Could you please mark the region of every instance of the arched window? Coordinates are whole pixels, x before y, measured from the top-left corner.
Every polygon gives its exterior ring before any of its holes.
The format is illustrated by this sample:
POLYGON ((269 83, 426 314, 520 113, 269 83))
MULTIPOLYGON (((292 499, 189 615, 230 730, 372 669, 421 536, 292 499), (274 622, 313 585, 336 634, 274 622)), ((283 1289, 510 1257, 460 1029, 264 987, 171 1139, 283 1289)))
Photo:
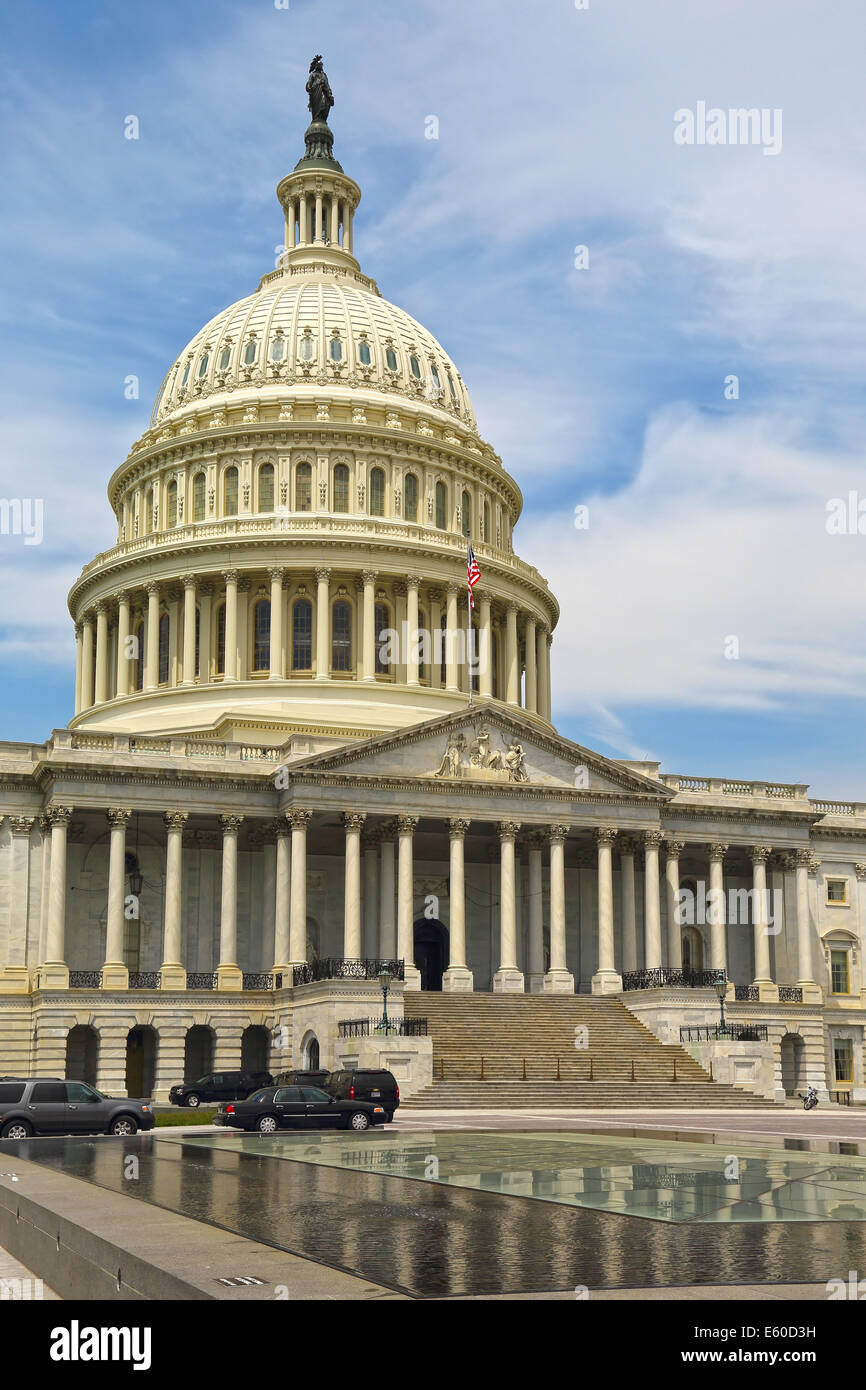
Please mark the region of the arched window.
POLYGON ((177 525, 178 500, 178 490, 176 480, 172 480, 168 485, 167 492, 167 524, 169 528, 173 527, 177 525))
POLYGON ((216 618, 216 652, 215 669, 217 674, 225 674, 226 605, 223 601, 218 608, 216 618))
POLYGON ((205 519, 206 480, 205 475, 202 471, 195 475, 193 482, 193 520, 197 522, 205 519))
POLYGON ((153 526, 153 489, 148 487, 145 500, 145 506, 143 532, 144 535, 150 534, 153 526))
POLYGON ((271 611, 270 600, 262 599, 255 603, 253 630, 254 634, 253 647, 253 670, 257 672, 269 670, 270 664, 270 645, 271 611))
POLYGON ((418 499, 418 480, 416 474, 410 473, 405 476, 404 491, 404 520, 411 522, 417 522, 418 499))
POLYGON ((141 621, 136 625, 134 633, 136 641, 135 660, 135 688, 138 692, 143 689, 144 681, 145 657, 145 623, 141 621))
POLYGON ((351 670, 351 604, 345 600, 336 600, 332 610, 332 642, 331 665, 333 671, 345 672, 351 670))
POLYGON ((307 671, 312 669, 312 603, 306 599, 299 599, 295 602, 292 612, 292 669, 296 671, 307 671))
POLYGON ((310 463, 302 462, 297 465, 295 477, 295 510, 299 512, 309 512, 312 508, 312 469, 310 463))
POLYGON ((260 466, 258 477, 258 512, 274 512, 274 466, 268 462, 260 466))
POLYGON ((436 482, 435 497, 435 523, 437 528, 443 530, 447 529, 447 490, 445 484, 441 481, 436 482))
POLYGON ((483 505, 483 516, 482 539, 486 545, 490 543, 490 509, 489 504, 486 500, 483 505))
POLYGON ((462 532, 465 538, 469 538, 471 534, 471 502, 469 493, 465 489, 462 493, 461 504, 461 516, 462 532))
POLYGON ((388 633, 390 629, 390 611, 388 605, 384 603, 376 603, 374 609, 375 673, 386 675, 390 673, 390 662, 387 658, 388 654, 388 633))
POLYGON ((349 513, 349 467, 344 464, 337 464, 333 471, 333 512, 338 513, 349 513))
POLYGON ((169 619, 168 614, 162 614, 159 619, 158 666, 159 664, 158 680, 160 684, 167 683, 169 678, 169 619))
POLYGON ((226 470, 224 477, 224 516, 236 516, 238 512, 238 469, 233 466, 226 470))
POLYGON ((370 472, 369 494, 370 502, 369 510, 371 515, 381 517, 385 515, 385 474, 381 468, 375 467, 370 472))

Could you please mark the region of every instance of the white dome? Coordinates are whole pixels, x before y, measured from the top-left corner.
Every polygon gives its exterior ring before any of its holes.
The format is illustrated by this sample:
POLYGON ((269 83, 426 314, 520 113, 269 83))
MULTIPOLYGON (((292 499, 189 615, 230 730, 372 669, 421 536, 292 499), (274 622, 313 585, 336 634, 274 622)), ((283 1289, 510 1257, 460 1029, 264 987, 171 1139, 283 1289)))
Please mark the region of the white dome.
POLYGON ((167 373, 153 411, 152 424, 156 426, 215 395, 248 394, 301 385, 355 388, 362 392, 407 396, 475 430, 474 414, 459 372, 438 341, 410 315, 381 297, 367 277, 325 277, 320 273, 283 269, 266 276, 256 292, 219 313, 194 336, 167 373))

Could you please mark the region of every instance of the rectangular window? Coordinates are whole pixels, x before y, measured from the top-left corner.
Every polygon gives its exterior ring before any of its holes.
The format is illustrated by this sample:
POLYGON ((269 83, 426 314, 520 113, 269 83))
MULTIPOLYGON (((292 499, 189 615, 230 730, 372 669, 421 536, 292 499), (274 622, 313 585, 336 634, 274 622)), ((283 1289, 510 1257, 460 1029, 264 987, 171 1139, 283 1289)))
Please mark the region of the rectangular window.
POLYGON ((833 994, 846 994, 850 993, 849 982, 849 954, 847 950, 831 950, 831 985, 833 994))
POLYGON ((833 1043, 834 1055, 834 1074, 837 1082, 850 1083, 853 1079, 853 1051, 851 1039, 842 1039, 836 1038, 833 1043))
POLYGON ((839 879, 827 879, 826 883, 827 891, 827 900, 828 904, 847 904, 847 879, 839 879))
POLYGON ((292 620, 292 669, 296 671, 308 671, 312 669, 312 604, 306 600, 300 600, 294 605, 292 620))

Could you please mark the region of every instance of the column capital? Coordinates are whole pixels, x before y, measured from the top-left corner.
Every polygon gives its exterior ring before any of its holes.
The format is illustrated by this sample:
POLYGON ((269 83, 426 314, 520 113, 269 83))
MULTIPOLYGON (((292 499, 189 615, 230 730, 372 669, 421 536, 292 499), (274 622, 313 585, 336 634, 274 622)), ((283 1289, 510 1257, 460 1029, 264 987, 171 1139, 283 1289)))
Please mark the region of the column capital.
POLYGON ((513 600, 508 600, 505 605, 506 615, 516 615, 519 610, 519 604, 513 600))
POLYGON ((290 827, 285 817, 279 817, 270 822, 270 831, 276 839, 288 836, 290 832, 290 827))
POLYGON ((128 604, 131 599, 131 595, 128 589, 121 588, 113 592, 112 597, 119 605, 128 604))
POLYGON ((668 860, 678 860, 680 856, 685 848, 685 842, 680 840, 670 839, 665 837, 665 849, 668 860))
POLYGON ((362 571, 361 577, 364 585, 370 585, 375 584, 377 577, 377 571, 368 569, 362 571))
MULTIPOLYGON (((189 813, 173 811, 163 813, 164 824, 169 831, 182 832, 186 823, 189 818, 189 813)), ((239 819, 237 818, 221 817, 224 827, 226 819, 239 819)), ((243 820, 242 816, 238 821, 238 825, 243 820)))
POLYGON ((45 814, 52 827, 59 824, 68 824, 73 814, 73 808, 68 806, 56 805, 46 808, 45 814))
POLYGON ((866 880, 866 862, 858 861, 860 862, 855 862, 854 866, 856 878, 860 881, 866 880))
POLYGON ((604 844, 608 845, 612 845, 617 836, 618 832, 617 828, 606 826, 596 827, 593 832, 595 840, 599 846, 604 844))
POLYGON ((548 837, 551 842, 564 842, 568 837, 570 830, 570 826, 566 824, 560 823, 551 825, 547 833, 548 837))
POLYGON ((131 810, 125 808, 111 807, 106 810, 106 815, 107 819, 112 826, 125 826, 131 817, 131 810))
POLYGON ((408 574, 406 577, 406 583, 408 588, 411 589, 418 590, 421 582, 420 576, 413 574, 408 574))
POLYGON ((460 584, 454 581, 449 581, 446 586, 446 592, 449 598, 458 594, 462 587, 460 584))
POLYGON ((230 835, 236 836, 244 820, 244 815, 224 814, 220 814, 219 819, 224 837, 230 835))
POLYGON ((29 835, 36 818, 33 816, 12 816, 9 818, 11 832, 13 836, 25 837, 29 835))
POLYGON ((374 832, 380 844, 384 842, 393 842, 397 829, 395 819, 390 819, 381 823, 374 832))
POLYGON ((326 583, 330 581, 331 573, 331 569, 329 568, 320 567, 315 569, 316 578, 318 583, 326 583))
POLYGON ((521 828, 521 823, 513 820, 500 821, 497 825, 497 833, 501 842, 513 841, 521 828))
POLYGON ((648 830, 643 832, 643 845, 645 852, 654 850, 657 851, 664 845, 664 834, 659 830, 648 830))
POLYGON ((295 808, 285 814, 292 830, 305 830, 307 827, 312 817, 312 812, 308 810, 299 808, 295 808))
POLYGON ((269 578, 272 584, 277 583, 282 584, 283 577, 285 572, 283 567, 274 566, 268 569, 269 578))
POLYGON ((150 596, 159 596, 161 588, 160 582, 151 580, 145 583, 145 589, 149 597, 150 596))
MULTIPOLYGON (((808 869, 812 858, 812 852, 810 848, 800 848, 793 853, 792 857, 796 866, 802 866, 808 869)), ((860 865, 859 867, 863 868, 864 872, 863 876, 866 877, 866 865, 860 865)), ((858 867, 855 863, 855 872, 858 867)), ((862 876, 858 872, 858 877, 862 876)))
POLYGON ((627 856, 633 856, 640 851, 640 843, 632 836, 627 835, 620 837, 618 846, 620 857, 627 856))
POLYGON ((412 834, 419 823, 419 817, 411 815, 397 815, 396 820, 397 830, 399 834, 412 834))
POLYGON ((452 840, 463 839, 470 828, 471 824, 470 820, 458 817, 452 817, 448 819, 449 837, 452 840))
POLYGON ((195 590, 197 583, 197 574, 187 574, 182 577, 182 582, 184 590, 195 590))
POLYGON ((546 846, 548 835, 542 830, 534 829, 525 834, 523 842, 527 850, 531 852, 542 852, 546 846))
POLYGON ((712 843, 707 846, 710 862, 722 862, 729 847, 727 843, 712 843))
POLYGON ((749 848, 749 852, 751 861, 753 865, 761 864, 765 865, 773 852, 772 846, 766 845, 756 845, 749 848))
POLYGON ((232 583, 237 584, 239 577, 239 571, 236 569, 230 569, 222 572, 222 578, 225 583, 228 584, 232 583))
POLYGON ((98 616, 109 613, 109 605, 106 599, 103 598, 96 601, 95 606, 95 611, 98 616))
POLYGON ((441 604, 442 598, 442 589, 437 587, 432 587, 427 590, 427 598, 428 602, 436 604, 441 604))
POLYGON ((342 812, 341 818, 347 832, 360 832, 363 828, 366 818, 366 813, 350 812, 342 812))

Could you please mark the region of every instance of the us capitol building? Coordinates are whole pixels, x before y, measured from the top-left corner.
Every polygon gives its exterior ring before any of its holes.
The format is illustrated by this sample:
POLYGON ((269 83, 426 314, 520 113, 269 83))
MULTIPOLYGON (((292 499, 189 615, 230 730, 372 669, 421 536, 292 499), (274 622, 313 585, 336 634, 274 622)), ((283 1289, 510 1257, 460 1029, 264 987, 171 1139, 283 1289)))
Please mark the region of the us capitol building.
POLYGON ((307 87, 312 115, 302 159, 277 185, 286 249, 253 293, 222 311, 196 333, 167 372, 147 430, 108 482, 117 542, 86 565, 68 595, 77 648, 74 718, 42 744, 0 743, 0 1072, 84 1077, 110 1093, 166 1095, 170 1084, 218 1068, 386 1063, 409 1092, 439 1078, 435 1036, 373 1035, 382 961, 394 976, 387 1004, 397 1024, 448 996, 452 1012, 545 996, 552 1015, 582 995, 586 1009, 616 1006, 662 1045, 687 1044, 705 1072, 775 1100, 807 1083, 865 1100, 862 935, 866 914, 866 804, 811 799, 806 786, 662 774, 657 764, 610 759, 559 736, 551 721, 550 649, 560 610, 542 575, 513 550, 522 493, 477 425, 463 377, 438 340, 383 296, 356 259, 355 218, 362 192, 333 156, 328 79, 315 59, 307 87), (467 542, 482 569, 468 633, 467 542), (731 1039, 713 1040, 722 980, 731 1039), (704 911, 707 891, 726 903, 724 914, 704 911), (677 912, 683 889, 694 893, 695 912, 677 912))

